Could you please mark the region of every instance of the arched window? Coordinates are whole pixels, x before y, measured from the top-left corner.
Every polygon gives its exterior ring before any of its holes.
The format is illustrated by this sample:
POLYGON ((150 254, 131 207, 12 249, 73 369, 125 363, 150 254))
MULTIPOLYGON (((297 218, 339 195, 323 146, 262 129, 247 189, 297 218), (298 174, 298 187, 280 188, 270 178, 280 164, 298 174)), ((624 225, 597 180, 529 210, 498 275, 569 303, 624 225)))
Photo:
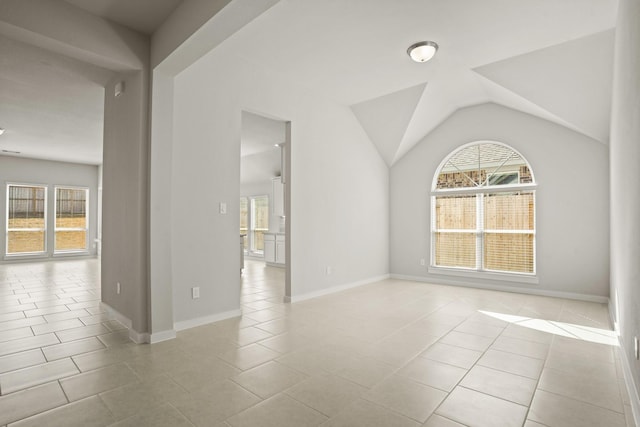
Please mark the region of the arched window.
POLYGON ((442 162, 435 175, 431 195, 431 242, 432 246, 431 267, 436 268, 470 271, 510 273, 535 276, 536 269, 535 256, 535 182, 533 172, 527 161, 516 151, 505 144, 494 142, 475 142, 456 149, 442 162))

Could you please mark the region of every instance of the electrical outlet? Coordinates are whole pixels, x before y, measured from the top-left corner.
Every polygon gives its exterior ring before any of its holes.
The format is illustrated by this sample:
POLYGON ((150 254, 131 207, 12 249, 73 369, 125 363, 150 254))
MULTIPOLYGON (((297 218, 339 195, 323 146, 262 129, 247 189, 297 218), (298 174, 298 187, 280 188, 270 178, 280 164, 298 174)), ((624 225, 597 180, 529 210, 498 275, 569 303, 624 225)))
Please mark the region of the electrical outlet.
POLYGON ((421 266, 425 266, 426 262, 425 259, 420 259, 420 264, 421 266))
POLYGON ((120 282, 117 282, 116 285, 116 293, 119 294, 121 293, 121 286, 120 282))
POLYGON ((196 299, 200 298, 200 288, 198 287, 193 287, 192 290, 192 299, 196 299))
POLYGON ((637 336, 635 337, 634 338, 635 356, 636 360, 640 360, 640 348, 639 339, 637 336))

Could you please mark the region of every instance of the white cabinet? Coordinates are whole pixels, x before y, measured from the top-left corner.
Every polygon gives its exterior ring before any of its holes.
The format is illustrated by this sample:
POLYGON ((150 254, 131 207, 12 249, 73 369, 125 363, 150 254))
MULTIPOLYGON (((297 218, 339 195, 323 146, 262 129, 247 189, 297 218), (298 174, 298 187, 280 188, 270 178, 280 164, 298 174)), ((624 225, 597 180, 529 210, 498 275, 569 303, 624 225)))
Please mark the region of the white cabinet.
POLYGON ((277 235, 276 236, 276 242, 275 248, 276 246, 275 263, 280 264, 284 265, 286 263, 285 258, 285 235, 279 234, 277 235))
POLYGON ((277 177, 272 179, 272 192, 271 213, 275 216, 280 217, 285 215, 284 206, 284 186, 281 181, 281 177, 277 177))
POLYGON ((285 235, 280 233, 264 233, 264 258, 267 265, 279 267, 284 267, 285 263, 285 235))
POLYGON ((275 235, 270 233, 264 233, 264 257, 266 263, 276 263, 276 248, 275 235))

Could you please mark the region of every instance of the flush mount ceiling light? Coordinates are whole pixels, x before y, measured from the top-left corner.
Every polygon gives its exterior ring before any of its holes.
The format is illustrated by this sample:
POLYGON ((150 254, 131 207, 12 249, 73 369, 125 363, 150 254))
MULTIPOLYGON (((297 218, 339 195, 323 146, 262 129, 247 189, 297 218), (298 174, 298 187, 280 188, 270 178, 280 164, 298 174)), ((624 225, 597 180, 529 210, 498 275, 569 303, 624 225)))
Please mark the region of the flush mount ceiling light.
POLYGON ((408 55, 410 56, 413 61, 421 63, 428 61, 434 56, 438 48, 437 42, 429 41, 422 41, 412 44, 407 50, 408 55))
POLYGON ((5 129, 4 128, 0 128, 0 135, 2 135, 5 131, 5 129))

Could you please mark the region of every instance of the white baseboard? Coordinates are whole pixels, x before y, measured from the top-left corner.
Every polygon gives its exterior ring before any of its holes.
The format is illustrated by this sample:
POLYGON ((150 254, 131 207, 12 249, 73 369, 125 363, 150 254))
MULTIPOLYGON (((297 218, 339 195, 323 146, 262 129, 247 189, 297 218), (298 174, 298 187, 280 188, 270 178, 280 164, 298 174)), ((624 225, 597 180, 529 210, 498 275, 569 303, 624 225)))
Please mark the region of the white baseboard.
POLYGON ((234 310, 203 317, 173 323, 175 329, 162 331, 154 333, 141 333, 132 329, 132 321, 128 318, 107 304, 101 303, 105 308, 110 319, 116 320, 126 326, 129 331, 129 338, 134 342, 139 344, 144 343, 156 343, 176 338, 176 332, 179 331, 227 319, 241 316, 241 310, 234 310))
POLYGON ((102 302, 100 304, 104 307, 106 311, 109 318, 113 320, 116 320, 121 323, 129 329, 131 329, 132 321, 127 317, 106 303, 102 302))
POLYGON ((632 410, 632 413, 636 426, 640 426, 640 397, 637 390, 638 390, 631 370, 631 366, 622 342, 619 336, 620 350, 620 357, 622 365, 625 384, 628 392, 632 410))
POLYGON ((390 277, 394 279, 424 282, 439 285, 447 285, 508 292, 569 299, 576 300, 608 304, 610 298, 602 296, 583 294, 546 290, 534 288, 496 285, 477 284, 470 282, 452 279, 438 278, 426 278, 426 277, 391 274, 390 277))
POLYGON ((127 317, 109 305, 101 301, 101 304, 106 310, 109 318, 117 321, 121 323, 128 329, 129 333, 129 338, 134 342, 138 344, 145 343, 149 343, 149 334, 145 332, 142 333, 137 331, 132 328, 132 321, 127 317))
POLYGON ((295 296, 285 297, 284 301, 293 303, 302 301, 343 291, 379 281, 387 279, 390 277, 388 274, 379 276, 366 279, 359 281, 341 285, 334 286, 316 291, 311 292, 295 296))
POLYGON ((174 331, 180 331, 216 322, 227 319, 241 316, 242 313, 240 309, 237 309, 212 315, 176 322, 174 324, 174 331))
POLYGON ((134 343, 139 344, 149 343, 150 341, 150 334, 148 333, 139 333, 133 329, 129 328, 129 337, 134 343))
POLYGON ((154 333, 149 334, 149 343, 152 344, 176 338, 176 330, 172 329, 171 330, 167 330, 154 333))

